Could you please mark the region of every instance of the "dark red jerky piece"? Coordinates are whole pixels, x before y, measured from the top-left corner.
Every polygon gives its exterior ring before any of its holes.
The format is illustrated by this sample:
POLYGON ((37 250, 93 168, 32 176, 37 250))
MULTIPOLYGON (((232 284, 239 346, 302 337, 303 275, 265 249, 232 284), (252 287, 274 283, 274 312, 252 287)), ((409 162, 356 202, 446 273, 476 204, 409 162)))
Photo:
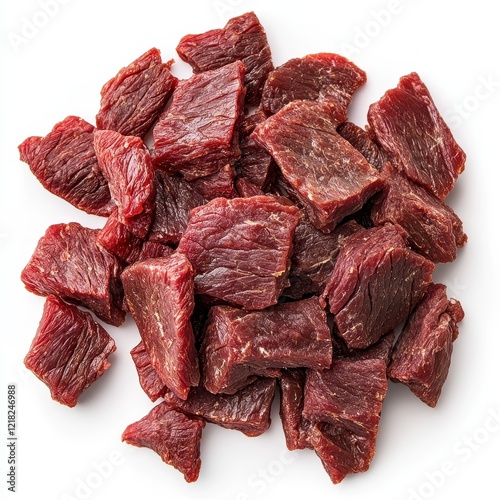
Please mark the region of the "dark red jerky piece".
POLYGON ((449 371, 453 347, 452 344, 458 334, 457 324, 463 319, 464 313, 460 303, 454 299, 448 299, 445 286, 440 284, 430 284, 425 295, 408 320, 396 343, 392 355, 391 363, 388 370, 388 375, 393 381, 405 383, 414 394, 431 407, 435 407, 438 401, 449 371))
POLYGON ((234 181, 236 174, 234 167, 231 165, 226 165, 213 174, 195 179, 189 182, 193 189, 197 192, 206 200, 211 200, 218 197, 231 198, 236 197, 237 193, 234 185, 234 181))
POLYGON ((242 197, 249 197, 262 195, 266 194, 260 189, 246 178, 242 177, 236 179, 235 183, 235 187, 239 196, 242 197))
POLYGON ((358 360, 347 359, 336 359, 329 370, 307 370, 304 392, 304 401, 303 416, 315 424, 310 433, 310 443, 322 461, 325 468, 334 483, 339 483, 348 473, 367 471, 375 453, 376 441, 382 405, 388 388, 385 360, 379 359, 358 360))
POLYGON ((177 244, 179 241, 188 223, 190 210, 207 202, 200 194, 191 187, 191 185, 180 176, 170 176, 165 172, 157 170, 154 173, 154 178, 156 198, 155 205, 155 213, 148 238, 152 241, 177 244))
POLYGON ((283 370, 279 382, 280 392, 281 396, 280 403, 280 415, 285 437, 286 445, 288 449, 292 451, 299 449, 311 448, 309 441, 309 435, 311 431, 311 422, 304 418, 302 414, 303 409, 305 378, 305 370, 300 368, 292 369, 283 370))
POLYGON ((463 246, 467 240, 467 236, 464 234, 462 222, 450 207, 441 201, 421 186, 409 180, 390 163, 386 163, 382 171, 386 182, 386 187, 377 197, 371 212, 371 218, 377 226, 388 222, 401 225, 408 233, 408 239, 411 246, 414 250, 436 263, 444 263, 454 261, 457 255, 457 248, 463 246))
POLYGON ((391 331, 382 336, 376 343, 366 348, 349 350, 342 339, 339 335, 334 335, 334 357, 338 357, 347 358, 355 360, 378 359, 382 359, 388 365, 389 365, 391 354, 393 348, 395 337, 395 333, 393 329, 391 331))
POLYGON ((99 232, 97 236, 97 243, 111 253, 126 263, 133 263, 138 259, 141 251, 142 244, 142 240, 130 232, 118 219, 118 211, 116 208, 107 219, 105 225, 99 232))
POLYGON ((117 75, 106 83, 101 90, 101 106, 96 118, 97 128, 113 130, 125 135, 144 137, 167 103, 179 81, 169 72, 174 60, 162 64, 160 52, 157 48, 152 48, 135 60, 129 65, 119 71, 117 75))
POLYGON ((194 308, 193 271, 191 264, 182 254, 173 253, 171 256, 137 262, 125 269, 121 276, 128 306, 137 325, 152 365, 162 382, 181 399, 186 399, 191 386, 196 386, 199 381, 198 361, 190 318, 194 308))
POLYGON ((211 70, 239 60, 245 65, 246 73, 244 82, 247 89, 245 102, 251 106, 259 106, 263 87, 269 73, 274 68, 270 49, 265 31, 254 12, 249 12, 229 20, 223 29, 212 30, 198 35, 187 35, 182 38, 176 49, 180 57, 191 65, 195 73, 211 70))
POLYGON ((256 374, 263 374, 262 370, 270 368, 292 368, 297 367, 324 368, 330 366, 332 358, 332 343, 325 313, 317 296, 297 302, 280 304, 261 311, 248 312, 227 306, 215 306, 210 311, 200 352, 204 387, 212 393, 233 393, 248 384, 256 374))
POLYGON ((377 171, 368 163, 364 157, 335 131, 338 124, 334 109, 329 105, 315 102, 296 101, 289 104, 257 127, 252 136, 269 151, 280 168, 283 175, 295 191, 305 207, 309 218, 316 227, 326 232, 330 231, 345 217, 360 209, 367 200, 382 187, 383 182, 377 171))
POLYGON ((245 69, 242 63, 238 61, 220 68, 195 75, 188 80, 181 81, 173 95, 172 103, 153 129, 154 144, 153 157, 155 165, 172 174, 179 172, 188 180, 213 174, 228 164, 233 164, 240 156, 238 144, 238 127, 243 108, 245 91, 243 84, 245 69))
POLYGON ((325 233, 315 228, 306 217, 303 217, 295 230, 294 247, 290 272, 290 279, 292 286, 284 290, 284 295, 299 298, 305 293, 321 293, 333 270, 335 260, 345 240, 354 233, 363 228, 353 220, 340 225, 330 233, 325 233))
POLYGON ((253 114, 246 116, 242 121, 239 132, 239 145, 241 153, 240 159, 236 162, 235 167, 239 178, 244 178, 251 182, 258 188, 263 189, 267 186, 273 174, 275 165, 269 153, 250 136, 257 125, 265 121, 266 116, 260 109, 253 114))
POLYGON ((366 83, 366 75, 364 71, 345 58, 337 54, 325 53, 307 55, 302 58, 293 58, 270 73, 264 87, 263 92, 261 106, 265 113, 269 115, 277 113, 282 107, 295 100, 326 100, 331 101, 340 106, 345 115, 353 95, 357 89, 366 83))
POLYGON ((136 261, 142 261, 151 258, 166 257, 172 254, 174 250, 168 245, 157 242, 147 240, 143 242, 140 253, 136 261))
POLYGON ((151 363, 143 341, 141 340, 138 345, 133 348, 130 353, 138 374, 140 384, 142 388, 151 401, 155 402, 158 398, 163 397, 168 390, 167 386, 161 381, 151 363))
POLYGON ((455 181, 465 166, 466 155, 456 142, 450 130, 439 113, 427 88, 415 72, 401 78, 397 87, 386 92, 380 100, 369 107, 368 121, 379 143, 398 160, 398 164, 409 178, 425 187, 442 201, 453 188, 455 181))
POLYGON ((384 226, 360 231, 349 238, 345 243, 338 256, 332 273, 323 295, 328 298, 330 311, 335 315, 335 323, 338 333, 346 343, 349 349, 364 348, 374 343, 385 333, 394 328, 408 317, 413 308, 422 297, 432 280, 432 275, 435 265, 429 260, 406 247, 406 234, 400 226, 388 224, 384 226))
POLYGON ((46 137, 28 137, 19 147, 21 160, 28 164, 32 172, 47 190, 82 210, 90 214, 102 216, 108 216, 114 207, 107 181, 102 174, 98 165, 93 144, 93 137, 94 127, 83 119, 75 116, 69 116, 55 126, 46 137))
POLYGON ((181 400, 171 393, 165 395, 166 401, 185 413, 202 417, 206 420, 226 428, 240 431, 251 437, 259 436, 267 430, 271 423, 271 408, 275 393, 276 385, 275 379, 259 378, 254 382, 232 395, 222 394, 212 394, 202 387, 196 387, 191 390, 187 400, 181 400))
POLYGON ((153 215, 154 202, 153 166, 148 150, 140 138, 132 136, 124 136, 117 132, 109 130, 95 131, 94 138, 94 144, 99 164, 104 176, 108 179, 111 195, 118 208, 117 216, 119 221, 126 226, 128 230, 139 238, 143 238, 147 235, 153 215))
POLYGON ((38 243, 33 255, 21 274, 21 278, 28 291, 43 296, 54 294, 64 299, 76 302, 90 309, 102 320, 115 326, 122 324, 126 316, 120 306, 123 299, 123 293, 119 278, 123 266, 116 257, 99 246, 96 241, 99 230, 86 228, 77 223, 73 222, 68 224, 52 224, 38 243))
POLYGON ((67 303, 54 295, 49 295, 46 300, 41 320, 29 351, 24 360, 26 367, 34 373, 50 390, 52 399, 70 407, 74 407, 80 395, 110 367, 108 356, 116 350, 115 342, 101 326, 95 322, 90 313, 79 310, 77 306, 67 303))
POLYGON ((284 205, 274 198, 266 196, 258 196, 250 198, 235 198, 230 200, 218 198, 192 210, 190 220, 178 246, 178 251, 185 254, 195 269, 195 289, 197 293, 203 294, 241 306, 248 310, 262 309, 276 303, 282 291, 288 283, 287 278, 293 244, 293 234, 300 217, 298 209, 293 206, 284 205))
POLYGON ((365 157, 367 161, 379 171, 387 160, 387 154, 382 150, 379 147, 368 132, 351 122, 343 122, 337 128, 337 132, 365 157))
POLYGON ((149 448, 159 455, 164 462, 174 467, 183 474, 186 482, 195 482, 198 478, 201 466, 200 447, 202 436, 202 431, 206 424, 202 417, 190 416, 172 407, 166 402, 162 402, 156 406, 142 419, 128 426, 122 434, 122 441, 135 446, 149 448))

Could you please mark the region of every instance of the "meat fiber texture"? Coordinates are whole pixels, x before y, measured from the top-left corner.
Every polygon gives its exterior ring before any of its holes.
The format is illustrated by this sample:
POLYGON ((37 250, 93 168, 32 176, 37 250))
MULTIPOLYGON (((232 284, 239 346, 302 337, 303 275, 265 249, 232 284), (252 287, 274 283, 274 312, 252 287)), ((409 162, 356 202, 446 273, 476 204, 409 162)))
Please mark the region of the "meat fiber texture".
POLYGON ((171 173, 179 172, 188 180, 213 174, 228 164, 232 164, 239 157, 238 136, 236 132, 243 109, 245 90, 243 84, 245 68, 241 60, 219 68, 194 75, 190 79, 180 82, 174 92, 171 104, 155 126, 153 131, 154 143, 153 156, 155 165, 171 173))
POLYGON ((388 374, 393 381, 401 382, 407 385, 415 395, 428 405, 432 407, 436 406, 449 371, 453 346, 453 342, 458 336, 458 323, 463 320, 464 314, 460 302, 454 299, 448 299, 445 285, 439 284, 430 284, 426 293, 409 318, 398 339, 392 353, 388 374))
POLYGON ((194 344, 194 338, 190 321, 194 306, 194 294, 193 271, 191 264, 182 254, 175 253, 168 257, 144 260, 128 267, 122 274, 122 279, 126 300, 131 313, 137 325, 147 353, 153 366, 161 381, 181 399, 186 399, 191 386, 198 386, 199 376, 198 358, 194 344))
POLYGON ((325 368, 330 367, 333 352, 330 331, 327 324, 326 314, 317 296, 297 302, 280 304, 262 311, 246 312, 240 309, 224 306, 213 307, 210 311, 200 352, 203 386, 213 393, 233 393, 255 380, 256 375, 265 375, 268 368, 292 368, 296 367, 325 368))
POLYGON ((165 401, 156 406, 142 419, 128 426, 122 434, 122 440, 134 446, 151 448, 166 463, 173 466, 183 474, 186 482, 192 482, 198 479, 201 466, 200 447, 202 436, 202 431, 206 424, 202 417, 190 416, 172 407, 165 401))
POLYGON ((90 313, 80 310, 77 306, 67 303, 54 295, 49 295, 46 300, 39 326, 28 353, 24 359, 25 366, 47 385, 54 400, 70 407, 74 407, 80 395, 111 366, 107 358, 116 350, 114 341, 102 326, 95 322, 90 313))
POLYGON ((166 63, 162 63, 160 51, 156 48, 152 48, 121 70, 101 88, 101 106, 96 118, 97 128, 105 130, 113 130, 125 135, 144 137, 155 121, 163 110, 177 85, 178 79, 171 74, 170 70, 173 60, 166 63))
POLYGON ((334 320, 338 333, 350 349, 357 348, 365 348, 376 342, 383 334, 396 327, 407 318, 413 308, 422 297, 431 281, 435 265, 431 261, 409 249, 406 245, 406 232, 399 226, 387 225, 358 232, 348 239, 338 255, 332 274, 323 295, 328 298, 329 309, 335 316, 334 320))
POLYGON ((374 133, 377 141, 398 160, 398 164, 409 178, 425 187, 438 198, 442 200, 450 193, 459 174, 464 170, 466 156, 453 137, 451 132, 438 111, 427 88, 416 72, 401 78, 396 88, 387 91, 381 99, 369 107, 368 122, 374 133))
POLYGON ((287 278, 293 246, 293 236, 300 217, 299 211, 296 207, 282 204, 273 197, 263 196, 256 196, 249 198, 235 198, 230 200, 218 198, 191 211, 190 220, 178 246, 178 251, 186 255, 195 269, 195 293, 203 294, 241 306, 248 310, 263 309, 276 303, 282 291, 288 283, 287 278))
POLYGON ((304 205, 310 220, 319 229, 329 233, 345 217, 359 210, 370 197, 383 187, 383 181, 378 172, 368 163, 364 157, 336 132, 336 127, 343 117, 337 114, 337 108, 331 105, 305 101, 293 101, 257 127, 252 136, 269 151, 280 168, 282 173, 304 205))
POLYGON ((242 61, 246 70, 244 83, 246 88, 246 103, 250 106, 259 106, 263 88, 270 71, 274 69, 270 49, 265 31, 256 15, 252 11, 240 16, 230 19, 224 28, 212 30, 198 35, 187 35, 181 39, 177 47, 177 52, 181 58, 192 66, 194 73, 215 69, 236 61, 242 61))

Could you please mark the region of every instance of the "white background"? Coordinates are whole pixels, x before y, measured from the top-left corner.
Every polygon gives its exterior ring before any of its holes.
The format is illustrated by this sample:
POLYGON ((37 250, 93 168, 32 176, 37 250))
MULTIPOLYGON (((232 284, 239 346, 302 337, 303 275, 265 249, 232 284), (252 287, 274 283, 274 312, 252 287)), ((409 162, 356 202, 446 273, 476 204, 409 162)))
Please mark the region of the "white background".
MULTIPOLYGON (((2 368, 0 445, 0 497, 45 500, 144 498, 227 500, 290 498, 381 499, 387 500, 479 498, 500 499, 498 482, 500 430, 499 355, 500 350, 498 241, 500 76, 498 19, 490 1, 460 2, 450 0, 308 1, 193 0, 155 1, 52 0, 48 15, 39 0, 6 0, 0 9, 2 61, 0 159, 1 364, 2 368), (108 328, 118 347, 109 370, 82 396, 76 408, 69 409, 51 400, 47 388, 25 369, 22 362, 38 325, 44 300, 26 292, 18 276, 48 224, 76 221, 91 227, 102 227, 104 219, 87 216, 44 190, 19 158, 17 147, 27 136, 48 134, 54 124, 72 113, 92 122, 99 107, 100 88, 117 71, 154 45, 161 49, 164 60, 179 59, 174 50, 181 36, 223 26, 228 18, 254 9, 267 31, 276 66, 291 58, 317 52, 337 52, 347 56, 368 73, 368 84, 355 96, 349 118, 364 127, 368 105, 397 84, 399 77, 412 71, 419 72, 468 157, 465 170, 448 201, 462 219, 470 240, 453 264, 438 267, 435 280, 447 283, 451 295, 461 300, 466 313, 454 351, 450 373, 437 407, 431 410, 413 396, 405 386, 391 384, 383 409, 376 455, 368 472, 349 477, 334 487, 313 451, 286 452, 280 421, 275 407, 271 429, 261 437, 252 438, 208 424, 203 434, 201 474, 197 483, 187 484, 179 472, 163 463, 152 451, 121 444, 121 433, 128 424, 141 418, 153 407, 140 388, 128 351, 138 342, 138 334, 130 319, 122 328, 108 328), (16 383, 18 400, 17 493, 7 492, 6 408, 8 383, 16 383)), ((185 64, 176 63, 172 71, 183 78, 190 74, 185 64)))

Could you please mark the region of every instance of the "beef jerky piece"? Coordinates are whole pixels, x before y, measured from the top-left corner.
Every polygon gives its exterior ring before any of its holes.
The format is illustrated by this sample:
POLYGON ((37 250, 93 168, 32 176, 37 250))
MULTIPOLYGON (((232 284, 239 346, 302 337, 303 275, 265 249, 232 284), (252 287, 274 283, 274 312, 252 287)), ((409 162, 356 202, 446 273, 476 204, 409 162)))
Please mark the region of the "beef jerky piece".
POLYGON ((189 184, 206 200, 211 200, 218 197, 231 198, 236 197, 237 195, 234 185, 234 181, 236 174, 234 167, 231 165, 226 165, 218 171, 212 174, 189 181, 189 184))
POLYGON ((186 399, 191 386, 196 386, 199 381, 198 361, 190 319, 194 306, 193 268, 184 255, 175 253, 170 256, 138 262, 126 268, 121 277, 128 306, 137 325, 152 365, 162 382, 181 399, 186 399))
POLYGON ((303 408, 305 377, 305 370, 300 368, 283 370, 279 382, 280 392, 281 396, 280 403, 280 415, 285 437, 286 445, 289 450, 293 450, 310 448, 309 439, 309 435, 311 431, 311 422, 304 418, 302 413, 303 408))
POLYGON ((239 61, 223 67, 192 76, 189 80, 181 81, 173 95, 173 100, 166 113, 161 116, 153 131, 154 143, 153 157, 155 165, 172 174, 179 172, 188 180, 213 174, 228 164, 233 164, 240 154, 238 144, 238 123, 243 109, 244 93, 243 81, 245 70, 243 64, 239 61))
POLYGON ((348 60, 340 55, 328 53, 320 53, 308 55, 302 58, 294 58, 272 71, 269 75, 263 90, 261 106, 265 113, 269 115, 277 113, 282 107, 295 100, 327 100, 332 101, 342 109, 345 116, 354 93, 360 87, 366 83, 366 73, 348 60))
POLYGON ((351 122, 343 122, 337 128, 337 132, 364 156, 368 162, 378 170, 380 171, 382 167, 387 160, 387 154, 382 150, 379 147, 367 131, 363 129, 351 122))
POLYGON ((457 324, 464 318, 464 312, 459 302, 454 299, 448 299, 445 286, 440 284, 430 284, 426 293, 408 320, 395 345, 387 375, 394 381, 406 384, 414 394, 431 407, 435 407, 438 401, 450 367, 453 348, 452 344, 458 335, 458 329, 457 324))
POLYGON ((97 243, 111 253, 126 263, 133 263, 138 259, 141 251, 142 244, 142 240, 130 232, 127 227, 118 220, 118 211, 115 207, 115 209, 108 218, 104 226, 99 232, 97 236, 97 243))
POLYGON ((408 178, 424 186, 442 201, 453 188, 456 178, 464 170, 466 156, 453 137, 451 132, 438 111, 427 88, 415 72, 401 78, 397 87, 386 92, 380 100, 369 107, 368 121, 378 141, 384 149, 395 156, 408 178))
POLYGON ((118 208, 117 214, 119 222, 125 225, 130 232, 140 238, 144 238, 149 230, 153 214, 154 204, 153 166, 148 150, 140 138, 132 136, 124 136, 117 132, 109 130, 95 131, 94 138, 94 145, 101 170, 108 180, 112 197, 118 208))
POLYGON ((151 401, 155 402, 158 398, 163 397, 168 390, 167 386, 161 381, 151 363, 143 341, 141 340, 138 345, 133 348, 130 352, 138 374, 140 384, 142 388, 151 401))
POLYGON ((356 222, 352 221, 339 225, 332 233, 324 233, 313 226, 308 219, 303 217, 295 230, 294 245, 294 251, 292 257, 292 263, 290 271, 290 279, 293 285, 283 291, 286 296, 292 296, 301 297, 300 291, 307 293, 321 293, 332 272, 335 260, 345 240, 350 236, 362 228, 356 222))
POLYGON ((26 367, 34 373, 50 390, 52 399, 70 407, 74 407, 80 395, 110 367, 108 356, 116 350, 115 342, 101 326, 95 322, 90 313, 79 310, 77 306, 67 303, 54 295, 49 295, 46 300, 41 320, 29 351, 24 360, 26 367))
POLYGON ((204 388, 215 394, 220 392, 231 394, 243 387, 253 380, 255 375, 264 374, 263 370, 270 368, 284 368, 307 367, 320 369, 330 366, 332 358, 332 342, 324 311, 317 296, 300 301, 280 304, 261 311, 248 312, 227 306, 215 306, 210 311, 200 352, 204 388))
POLYGON ((283 174, 305 206, 309 218, 316 227, 326 232, 330 231, 346 216, 360 209, 367 200, 382 187, 383 182, 377 171, 368 163, 364 157, 336 132, 337 121, 330 105, 315 102, 295 101, 282 108, 278 113, 257 126, 252 136, 270 152, 283 174))
POLYGON ((457 248, 463 246, 467 240, 467 236, 463 232, 462 222, 450 207, 431 194, 426 189, 410 180, 390 163, 386 163, 382 172, 386 180, 386 187, 377 197, 371 212, 372 219, 377 226, 388 222, 401 225, 408 233, 409 242, 414 250, 436 263, 444 263, 454 261, 457 255, 457 248))
POLYGON ((69 116, 55 126, 46 137, 28 137, 19 147, 21 160, 28 164, 32 172, 47 190, 82 210, 90 214, 102 216, 108 216, 114 207, 107 181, 102 174, 99 168, 93 145, 93 137, 94 127, 83 119, 75 116, 69 116))
POLYGON ((395 336, 394 329, 382 336, 376 343, 364 349, 357 349, 349 350, 340 336, 334 335, 334 344, 338 349, 334 349, 334 357, 340 357, 358 360, 375 359, 383 359, 387 366, 390 362, 390 358, 394 342, 395 336))
POLYGON ((247 179, 260 189, 264 189, 271 179, 274 169, 274 164, 272 158, 269 153, 250 136, 258 124, 265 121, 266 116, 262 110, 259 110, 253 114, 246 116, 242 121, 239 132, 239 145, 241 154, 240 158, 235 165, 238 177, 247 179))
POLYGON ((435 265, 429 260, 406 247, 406 234, 400 226, 388 224, 380 227, 360 231, 349 238, 345 243, 338 256, 331 276, 322 296, 328 297, 330 311, 335 315, 335 324, 339 334, 346 343, 349 349, 364 348, 374 343, 384 334, 406 319, 416 304, 421 299, 432 279, 432 275, 435 265))
POLYGON ((241 177, 236 179, 235 183, 235 187, 239 196, 242 197, 249 197, 263 195, 266 194, 254 184, 245 177, 241 177))
POLYGON ((144 137, 167 103, 179 81, 172 75, 170 70, 173 60, 163 64, 161 58, 160 51, 153 47, 126 67, 121 69, 118 74, 106 83, 101 90, 101 100, 100 109, 96 117, 97 128, 113 130, 127 136, 132 136, 144 137))
POLYGON ((239 60, 245 65, 246 73, 244 82, 247 90, 245 101, 249 106, 259 106, 263 87, 269 73, 274 68, 270 49, 265 31, 254 12, 249 12, 240 16, 230 19, 223 29, 215 29, 199 35, 187 35, 182 38, 176 49, 180 57, 191 65, 195 73, 211 70, 239 60))
POLYGON ((155 213, 148 238, 152 241, 177 244, 179 241, 188 223, 190 210, 207 202, 197 191, 193 189, 189 183, 179 176, 170 176, 166 173, 157 169, 154 173, 154 178, 156 198, 155 205, 155 213))
POLYGON ((157 242, 147 240, 143 242, 140 253, 136 261, 142 261, 151 258, 166 257, 172 254, 174 250, 168 245, 157 242))
POLYGON ((276 379, 260 378, 254 382, 232 395, 222 394, 212 394, 202 387, 193 388, 185 401, 181 400, 171 393, 165 395, 165 400, 186 414, 200 416, 205 420, 229 429, 238 430, 251 437, 259 436, 267 430, 271 423, 271 408, 276 386, 276 379))
POLYGON ((30 260, 21 273, 21 278, 28 291, 43 296, 53 294, 65 299, 82 304, 91 310, 102 320, 115 326, 122 324, 126 316, 120 306, 123 300, 123 293, 119 278, 122 266, 116 257, 98 245, 96 241, 99 230, 86 228, 75 222, 67 224, 59 224, 51 225, 39 242, 30 260))
POLYGON ((182 473, 187 482, 195 482, 198 478, 201 466, 200 451, 200 445, 202 437, 202 431, 206 424, 204 420, 200 417, 186 415, 182 412, 173 408, 165 401, 156 406, 142 419, 128 426, 122 434, 122 441, 135 446, 149 448, 159 455, 164 462, 174 467, 182 473))
POLYGON ((248 310, 262 309, 276 303, 286 285, 293 243, 293 234, 299 219, 299 213, 296 207, 284 205, 272 197, 264 196, 258 196, 250 198, 235 198, 231 200, 219 198, 192 210, 190 220, 178 246, 178 251, 185 254, 195 269, 195 289, 197 293, 211 296, 243 307, 248 310))
POLYGON ((383 402, 388 388, 385 362, 381 359, 358 360, 338 359, 333 362, 331 368, 326 370, 307 370, 304 392, 304 401, 303 416, 315 424, 310 432, 309 441, 324 465, 325 469, 334 483, 339 483, 347 474, 366 471, 374 457, 380 417, 383 402))

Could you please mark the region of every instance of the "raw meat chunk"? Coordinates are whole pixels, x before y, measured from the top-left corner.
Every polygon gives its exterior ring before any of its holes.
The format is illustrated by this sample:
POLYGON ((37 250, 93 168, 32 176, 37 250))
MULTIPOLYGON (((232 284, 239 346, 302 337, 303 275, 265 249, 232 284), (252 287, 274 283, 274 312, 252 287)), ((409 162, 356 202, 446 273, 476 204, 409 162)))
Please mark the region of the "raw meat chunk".
POLYGON ((250 136, 257 125, 265 121, 266 117, 263 111, 259 110, 253 114, 246 116, 242 121, 239 132, 239 144, 241 155, 235 166, 239 178, 244 178, 251 182, 258 188, 263 189, 267 186, 274 170, 274 163, 269 153, 250 136))
POLYGON ((200 352, 204 387, 214 394, 221 392, 231 394, 253 381, 256 375, 264 374, 263 370, 270 368, 292 368, 296 367, 325 368, 330 366, 332 359, 332 343, 325 313, 317 296, 300 301, 280 304, 261 311, 248 312, 227 306, 215 306, 210 311, 200 352))
POLYGON ((121 69, 118 74, 106 83, 101 90, 101 106, 96 118, 97 128, 117 131, 123 135, 143 137, 158 117, 172 94, 178 82, 169 70, 174 60, 162 64, 160 52, 157 48, 152 48, 126 67, 121 69))
POLYGON ((164 396, 168 389, 166 385, 161 381, 151 363, 143 341, 141 340, 138 345, 133 348, 130 352, 138 374, 140 385, 148 397, 154 402, 159 398, 164 396))
POLYGON ((432 275, 435 265, 429 260, 406 247, 406 234, 400 226, 387 224, 380 227, 360 231, 350 237, 345 243, 338 256, 332 273, 323 295, 328 298, 330 311, 335 315, 335 324, 339 334, 346 343, 349 349, 366 347, 374 343, 384 334, 406 319, 416 304, 421 299, 432 279, 432 275))
POLYGON ((234 184, 234 180, 236 175, 235 168, 231 165, 226 165, 213 174, 188 181, 189 183, 205 200, 211 200, 218 197, 232 198, 237 196, 234 184))
POLYGON ((421 80, 417 73, 412 73, 401 78, 397 87, 386 92, 380 100, 369 107, 368 121, 379 143, 398 160, 398 164, 409 178, 425 187, 442 201, 453 188, 455 181, 465 166, 466 155, 454 139, 450 130, 439 113, 426 86, 421 80))
POLYGON ((122 440, 134 446, 150 448, 161 457, 164 462, 174 467, 182 473, 187 482, 195 482, 198 478, 201 466, 200 451, 200 445, 202 437, 202 431, 206 424, 202 417, 189 416, 180 411, 173 408, 166 402, 162 402, 153 408, 149 414, 139 421, 129 425, 122 434, 122 440))
POLYGON ((126 316, 120 306, 123 299, 123 293, 119 278, 122 268, 121 264, 115 256, 98 246, 96 240, 99 230, 90 229, 82 226, 78 223, 73 222, 68 224, 57 224, 49 226, 44 236, 40 239, 30 260, 21 273, 21 278, 28 291, 43 296, 53 294, 65 299, 82 304, 91 310, 102 320, 115 326, 122 324, 126 316))
POLYGON ((243 107, 245 91, 243 85, 245 70, 243 63, 238 61, 222 67, 192 76, 189 80, 181 81, 173 95, 172 103, 168 109, 160 118, 153 131, 154 143, 153 157, 155 165, 171 173, 179 172, 188 180, 213 174, 225 166, 233 163, 240 155, 238 144, 238 126, 243 107))
POLYGON ((237 192, 240 197, 250 197, 254 196, 265 195, 263 191, 245 177, 241 177, 236 179, 235 183, 235 187, 237 192))
POLYGON ((101 173, 94 150, 93 141, 94 127, 83 119, 75 116, 69 116, 55 126, 46 137, 28 137, 19 147, 21 160, 28 164, 32 172, 47 190, 87 213, 102 216, 106 216, 110 214, 114 206, 110 193, 107 181, 101 173))
POLYGON ((305 207, 310 220, 317 228, 329 232, 346 216, 360 209, 367 200, 382 187, 383 182, 377 171, 368 163, 364 157, 336 132, 337 121, 330 105, 315 102, 297 101, 287 105, 276 114, 257 126, 252 136, 269 151, 280 168, 283 175, 293 188, 305 207))
POLYGON ((95 322, 90 313, 79 310, 77 306, 65 302, 54 295, 49 295, 46 300, 41 320, 34 339, 24 361, 25 365, 42 381, 49 387, 52 398, 60 403, 71 407, 75 406, 80 395, 87 388, 109 368, 108 356, 116 350, 115 342, 101 326, 95 322))
POLYGON ((143 242, 140 253, 137 259, 137 261, 145 260, 151 258, 166 257, 172 254, 174 250, 168 245, 157 242, 147 240, 143 242))
POLYGON ((388 365, 389 365, 391 354, 393 348, 395 336, 394 330, 391 331, 382 336, 377 342, 366 348, 360 349, 349 350, 342 339, 338 335, 334 335, 334 357, 340 357, 358 360, 373 359, 382 359, 388 365))
POLYGON ((268 429, 271 423, 271 407, 276 387, 276 379, 260 378, 254 382, 232 395, 222 394, 212 394, 202 387, 193 388, 185 401, 181 400, 171 393, 165 394, 165 400, 186 414, 202 416, 205 420, 219 425, 226 428, 238 430, 251 437, 259 436, 268 429))
POLYGON ((304 392, 304 401, 303 416, 315 424, 310 434, 310 443, 322 461, 325 468, 334 483, 339 483, 348 474, 367 470, 374 456, 379 423, 382 406, 388 387, 386 372, 386 363, 381 359, 358 360, 338 359, 333 362, 330 369, 322 370, 307 370, 304 392))
POLYGON ((195 73, 211 70, 239 60, 245 65, 246 73, 244 82, 246 89, 246 104, 253 106, 259 105, 264 84, 270 71, 274 69, 270 49, 265 31, 254 12, 249 12, 240 16, 230 19, 223 29, 215 29, 199 35, 187 35, 182 38, 176 49, 180 57, 191 65, 195 73))
POLYGON ((428 405, 432 407, 436 406, 449 370, 453 348, 452 343, 458 335, 458 329, 457 324, 464 318, 464 313, 460 303, 454 299, 448 299, 445 286, 440 284, 430 284, 426 293, 408 320, 395 345, 387 375, 395 382, 401 382, 407 385, 415 395, 428 405))
POLYGON ((111 253, 127 263, 133 263, 138 259, 141 251, 142 240, 130 232, 127 227, 118 220, 118 211, 116 208, 107 219, 105 224, 97 236, 97 243, 111 253))
POLYGON ((387 155, 374 141, 368 132, 351 122, 343 122, 337 128, 337 132, 364 156, 368 162, 378 170, 380 171, 382 167, 387 160, 387 155))
POLYGON ((190 220, 179 244, 178 251, 185 254, 195 269, 195 285, 197 294, 205 294, 241 306, 248 310, 262 309, 276 303, 286 284, 292 250, 294 231, 299 219, 299 212, 296 207, 283 205, 274 198, 266 196, 257 196, 249 198, 235 198, 230 200, 219 198, 192 210, 190 220))
POLYGON ((462 247, 468 239, 463 230, 462 222, 450 207, 442 202, 424 188, 408 179, 389 162, 384 167, 382 172, 386 180, 386 185, 384 189, 377 197, 371 212, 372 219, 377 226, 388 222, 401 225, 408 233, 408 240, 414 250, 436 263, 444 263, 454 261, 457 255, 457 247, 462 247))
POLYGON ((298 449, 310 448, 309 437, 311 430, 311 422, 304 418, 302 413, 303 409, 305 379, 306 377, 305 370, 299 368, 283 370, 279 382, 281 398, 280 403, 280 415, 284 432, 287 448, 292 451, 298 449))
POLYGON ((295 58, 290 60, 270 73, 263 89, 261 108, 269 115, 276 113, 287 104, 295 100, 325 100, 332 101, 337 105, 341 107, 345 116, 353 95, 357 89, 366 83, 366 75, 364 71, 345 58, 337 54, 325 53, 307 55, 302 58, 295 58))
POLYGON ((304 216, 299 223, 295 231, 294 244, 290 274, 291 287, 285 289, 284 295, 299 298, 305 293, 321 293, 332 272, 335 260, 345 240, 363 227, 353 221, 340 225, 331 233, 325 233, 317 229, 304 216))
POLYGON ((181 399, 186 399, 191 386, 196 386, 199 381, 199 372, 198 361, 190 319, 194 306, 193 268, 184 255, 175 253, 168 257, 162 257, 138 262, 126 268, 121 277, 128 306, 137 325, 152 365, 162 382, 181 399))
POLYGON ((170 176, 166 173, 159 170, 155 170, 154 175, 156 197, 155 206, 155 213, 148 240, 166 243, 178 243, 187 225, 191 209, 204 204, 206 201, 198 192, 193 189, 189 183, 179 176, 170 176))
POLYGON ((94 138, 94 144, 99 164, 104 175, 108 179, 111 195, 118 208, 117 216, 119 221, 126 226, 129 231, 140 238, 146 237, 151 221, 154 202, 153 166, 148 150, 140 138, 132 136, 124 136, 117 132, 109 130, 95 131, 94 138))

